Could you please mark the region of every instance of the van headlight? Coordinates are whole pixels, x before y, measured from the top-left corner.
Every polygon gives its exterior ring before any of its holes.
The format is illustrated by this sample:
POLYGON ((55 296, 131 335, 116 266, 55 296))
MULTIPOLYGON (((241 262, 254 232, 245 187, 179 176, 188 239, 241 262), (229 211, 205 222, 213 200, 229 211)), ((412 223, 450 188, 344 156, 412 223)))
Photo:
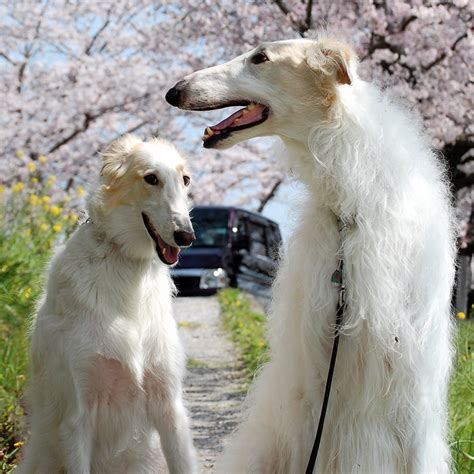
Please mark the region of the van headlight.
POLYGON ((223 288, 227 286, 229 281, 227 274, 221 267, 216 269, 209 269, 203 270, 200 279, 200 289, 212 289, 223 288))

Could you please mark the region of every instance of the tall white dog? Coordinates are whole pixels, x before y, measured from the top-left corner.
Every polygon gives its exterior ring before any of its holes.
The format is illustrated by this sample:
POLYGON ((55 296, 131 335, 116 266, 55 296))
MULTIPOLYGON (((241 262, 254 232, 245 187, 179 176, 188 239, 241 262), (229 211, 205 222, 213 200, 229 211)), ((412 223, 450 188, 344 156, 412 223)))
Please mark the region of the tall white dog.
POLYGON ((190 179, 183 160, 173 146, 161 140, 143 142, 134 136, 125 136, 112 144, 103 155, 103 166, 99 186, 88 199, 89 221, 78 228, 63 250, 51 262, 46 292, 34 323, 32 338, 33 373, 29 393, 31 413, 31 436, 20 472, 41 474, 130 473, 129 474, 157 472, 160 440, 170 472, 184 474, 195 472, 194 450, 181 394, 185 360, 171 308, 172 284, 167 266, 177 262, 180 246, 187 246, 195 239, 188 212, 187 187, 190 179))
POLYGON ((330 401, 316 471, 323 473, 418 473, 449 472, 450 457, 447 442, 447 387, 451 361, 450 297, 453 280, 454 232, 448 187, 443 178, 443 167, 428 146, 415 119, 386 94, 357 77, 357 57, 348 45, 325 36, 317 40, 293 40, 264 44, 230 62, 188 75, 166 94, 168 102, 185 109, 207 110, 234 105, 248 106, 218 124, 205 130, 204 147, 223 148, 253 137, 278 134, 286 146, 289 167, 306 186, 309 193, 276 280, 269 330, 271 360, 261 371, 250 394, 245 420, 224 453, 219 469, 226 473, 303 473, 309 458, 318 422, 333 340, 337 291, 330 283, 340 255, 344 257, 347 306, 330 401), (338 233, 337 217, 348 227, 342 234, 338 233))

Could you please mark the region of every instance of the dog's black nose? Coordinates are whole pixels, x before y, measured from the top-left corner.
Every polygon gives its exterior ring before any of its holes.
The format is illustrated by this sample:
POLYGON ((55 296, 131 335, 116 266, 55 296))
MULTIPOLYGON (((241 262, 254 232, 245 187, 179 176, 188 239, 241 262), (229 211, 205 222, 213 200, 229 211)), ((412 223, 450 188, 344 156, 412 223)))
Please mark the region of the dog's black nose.
POLYGON ((185 81, 180 81, 172 88, 167 92, 165 98, 167 102, 171 105, 175 106, 179 106, 181 101, 182 91, 184 87, 185 81))
POLYGON ((196 238, 194 232, 179 231, 175 231, 177 232, 174 232, 174 239, 177 245, 180 246, 186 247, 192 244, 192 242, 197 239, 196 238))

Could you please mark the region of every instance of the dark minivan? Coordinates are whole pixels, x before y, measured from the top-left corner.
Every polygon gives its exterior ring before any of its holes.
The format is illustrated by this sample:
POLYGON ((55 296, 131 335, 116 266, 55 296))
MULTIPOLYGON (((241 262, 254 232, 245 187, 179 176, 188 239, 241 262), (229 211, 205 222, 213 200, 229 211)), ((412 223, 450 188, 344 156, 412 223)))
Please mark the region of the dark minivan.
POLYGON ((228 286, 245 288, 270 286, 275 273, 281 237, 278 224, 258 214, 235 207, 213 206, 196 206, 191 213, 196 239, 191 247, 182 251, 177 266, 170 271, 180 294, 211 294, 221 288, 228 286))

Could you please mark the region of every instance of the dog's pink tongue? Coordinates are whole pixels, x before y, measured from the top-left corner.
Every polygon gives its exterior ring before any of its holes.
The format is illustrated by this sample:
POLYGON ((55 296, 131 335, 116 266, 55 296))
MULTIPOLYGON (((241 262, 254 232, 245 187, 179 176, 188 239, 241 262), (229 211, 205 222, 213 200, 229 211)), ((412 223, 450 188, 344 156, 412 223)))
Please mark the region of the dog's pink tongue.
POLYGON ((166 252, 164 256, 164 257, 168 263, 173 264, 177 262, 179 257, 180 249, 176 247, 168 246, 170 245, 165 244, 166 252))
POLYGON ((158 234, 158 244, 161 250, 161 254, 168 264, 173 264, 177 262, 179 257, 180 249, 180 248, 168 245, 158 234))
POLYGON ((236 112, 216 125, 209 127, 215 131, 220 131, 226 128, 230 127, 234 127, 249 124, 262 119, 262 114, 266 107, 260 104, 253 104, 245 108, 240 110, 236 112))

